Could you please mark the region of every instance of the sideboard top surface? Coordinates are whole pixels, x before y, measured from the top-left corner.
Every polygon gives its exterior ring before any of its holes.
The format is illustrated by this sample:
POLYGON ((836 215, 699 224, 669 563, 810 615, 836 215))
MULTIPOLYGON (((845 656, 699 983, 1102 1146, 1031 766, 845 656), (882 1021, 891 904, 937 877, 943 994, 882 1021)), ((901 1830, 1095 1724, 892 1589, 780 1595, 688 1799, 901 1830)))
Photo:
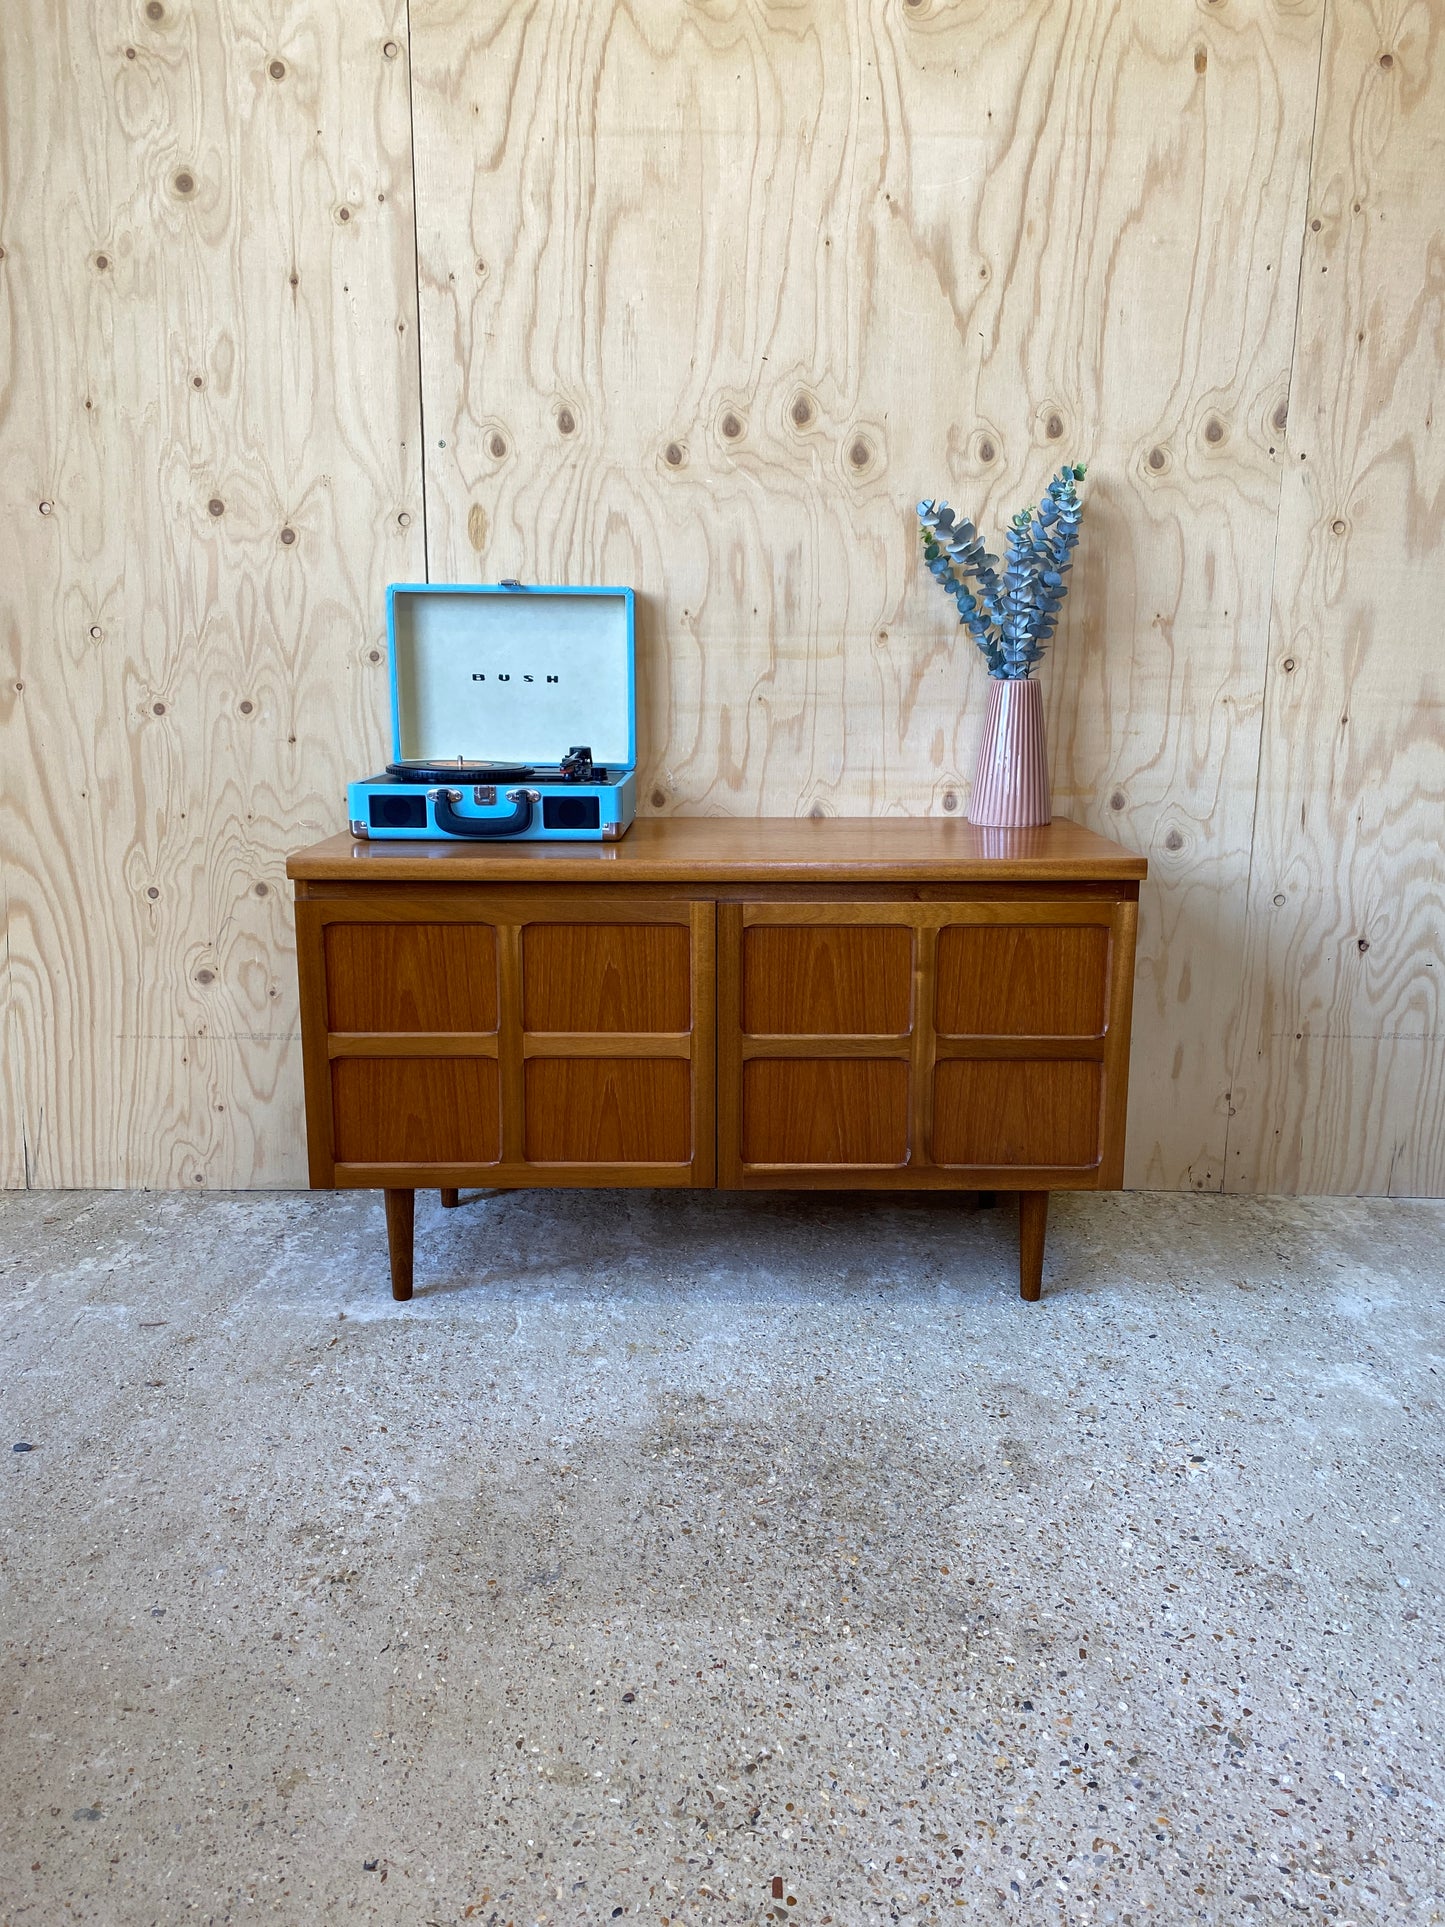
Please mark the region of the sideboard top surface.
POLYGON ((474 842, 360 841, 338 834, 291 856, 286 873, 296 881, 647 883, 749 882, 818 883, 893 881, 944 883, 1134 881, 1147 875, 1147 861, 1093 831, 1062 818, 1031 829, 996 830, 938 818, 744 818, 681 816, 639 819, 618 842, 543 841, 478 845, 474 842))

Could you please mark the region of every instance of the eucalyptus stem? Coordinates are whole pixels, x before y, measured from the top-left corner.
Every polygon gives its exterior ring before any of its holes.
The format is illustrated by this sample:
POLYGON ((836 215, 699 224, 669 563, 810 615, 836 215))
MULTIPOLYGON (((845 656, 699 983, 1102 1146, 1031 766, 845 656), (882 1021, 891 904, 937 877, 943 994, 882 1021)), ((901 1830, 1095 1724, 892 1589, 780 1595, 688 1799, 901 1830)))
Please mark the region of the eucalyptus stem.
POLYGON ((1012 519, 1006 536, 1007 556, 1004 564, 987 552, 973 522, 954 515, 947 502, 921 501, 917 509, 925 565, 958 608, 960 623, 968 629, 987 662, 990 675, 1003 681, 1028 679, 1053 636, 1068 586, 1065 580, 1078 539, 1082 507, 1076 485, 1086 477, 1083 463, 1068 464, 1051 479, 1037 508, 1023 508, 1012 519))

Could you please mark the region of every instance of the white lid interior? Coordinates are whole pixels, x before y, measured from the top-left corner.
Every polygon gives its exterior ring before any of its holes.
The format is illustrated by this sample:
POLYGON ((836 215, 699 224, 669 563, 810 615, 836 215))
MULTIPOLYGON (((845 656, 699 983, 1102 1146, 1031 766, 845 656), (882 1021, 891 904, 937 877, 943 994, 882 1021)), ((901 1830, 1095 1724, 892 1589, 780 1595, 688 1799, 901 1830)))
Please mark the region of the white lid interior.
POLYGON ((395 752, 401 760, 454 758, 531 766, 557 764, 572 746, 588 745, 597 764, 630 767, 635 761, 629 599, 622 591, 566 592, 407 588, 392 595, 395 752))

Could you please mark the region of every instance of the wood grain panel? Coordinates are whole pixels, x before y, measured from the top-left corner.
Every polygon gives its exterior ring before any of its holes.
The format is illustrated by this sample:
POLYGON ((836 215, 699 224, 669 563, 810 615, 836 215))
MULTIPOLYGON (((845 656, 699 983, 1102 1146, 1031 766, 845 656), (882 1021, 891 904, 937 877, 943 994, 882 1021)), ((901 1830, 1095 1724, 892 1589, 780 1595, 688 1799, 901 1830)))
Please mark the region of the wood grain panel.
POLYGON ((384 583, 424 570, 404 0, 360 0, 341 9, 269 0, 97 8, 87 0, 12 0, 0 10, 0 526, 0 846, 4 853, 17 1119, 36 1185, 298 1183, 304 1176, 296 986, 284 855, 298 843, 341 826, 344 780, 374 765, 385 744, 384 583))
MULTIPOLYGON (((916 561, 910 503, 938 491, 994 529, 1067 452, 1090 460, 1089 509, 1065 624, 1045 677, 1057 807, 1145 852, 1128 1180, 1171 1187, 1445 1191, 1440 674, 1432 646, 1443 540, 1436 304, 1442 56, 1429 9, 1293 5, 801 0, 789 7, 641 9, 613 0, 411 0, 365 0, 96 9, 77 0, 16 0, 0 10, 0 516, 7 542, 0 582, 0 1183, 292 1183, 302 1176, 297 1017, 282 852, 341 826, 343 784, 385 748, 383 584, 418 576, 637 584, 642 810, 712 815, 717 876, 770 836, 758 815, 925 817, 961 834, 983 686, 980 666, 916 561), (424 550, 408 83, 413 54, 427 442, 424 550)), ((598 874, 617 850, 550 845, 559 880, 598 874)))
POLYGON ((409 1060, 388 1058, 338 1058, 331 1065, 335 1152, 338 1161, 367 1163, 442 1162, 491 1163, 501 1155, 498 1062, 488 1058, 431 1058, 409 1060))
POLYGON ((525 1156, 530 1160, 587 1164, 686 1163, 693 1153, 691 1069, 687 1063, 674 1059, 530 1058, 525 1064, 525 1156))
POLYGON ((1101 1070, 1097 1064, 1079 1061, 1001 1061, 957 1060, 939 1063, 935 1074, 932 1154, 934 1163, 945 1166, 1089 1166, 1099 1161, 1101 1141, 1101 1070))
POLYGON ((522 931, 523 1021, 528 1032, 687 1032, 692 1022, 690 935, 685 924, 535 922, 522 931))
POLYGON ((643 812, 962 816, 985 686, 981 665, 916 558, 912 502, 937 491, 996 529, 1069 452, 1091 462, 1090 505, 1064 628, 1046 678, 1057 806, 1148 850, 1157 867, 1142 926, 1132 1179, 1151 1184, 1218 1185, 1224 1151, 1227 1019, 1238 997, 1240 899, 1247 873, 1274 530, 1322 4, 1216 6, 811 0, 784 7, 642 9, 607 0, 517 8, 502 0, 412 0, 430 559, 435 576, 637 583, 643 812))
POLYGON ((1094 926, 951 926, 938 934, 935 1024, 943 1035, 1054 1036, 1093 1037, 1104 1031, 1110 938, 1106 927, 1094 926))
POLYGON ((913 935, 911 929, 851 923, 832 926, 754 925, 743 930, 742 987, 744 1031, 753 1035, 897 1036, 908 1032, 911 1019, 913 935))
POLYGON ((491 1032, 497 1028, 497 955, 495 930, 481 923, 440 923, 354 924, 331 922, 324 929, 330 1029, 340 1032, 491 1032))
POLYGON ((1436 9, 1371 3, 1330 8, 1303 270, 1247 929, 1247 993, 1236 1033, 1227 1184, 1233 1190, 1445 1193, 1445 661, 1439 642, 1445 557, 1445 369, 1441 356, 1442 265, 1445 261, 1445 46, 1436 9))
POLYGON ((744 1164, 900 1166, 908 1159, 908 1064, 895 1060, 840 1060, 752 1059, 743 1066, 741 1139, 744 1164))

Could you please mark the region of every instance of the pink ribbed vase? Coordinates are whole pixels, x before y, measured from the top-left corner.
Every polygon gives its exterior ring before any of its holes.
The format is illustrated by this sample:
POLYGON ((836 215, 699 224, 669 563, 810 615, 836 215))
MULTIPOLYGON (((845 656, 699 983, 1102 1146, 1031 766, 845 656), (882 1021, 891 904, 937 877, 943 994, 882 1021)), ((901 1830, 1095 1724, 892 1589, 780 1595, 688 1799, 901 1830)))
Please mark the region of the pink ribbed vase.
POLYGON ((990 678, 981 744, 968 815, 971 822, 979 827, 1012 828, 1045 825, 1051 820, 1051 800, 1041 686, 1031 678, 1016 680, 990 678))

